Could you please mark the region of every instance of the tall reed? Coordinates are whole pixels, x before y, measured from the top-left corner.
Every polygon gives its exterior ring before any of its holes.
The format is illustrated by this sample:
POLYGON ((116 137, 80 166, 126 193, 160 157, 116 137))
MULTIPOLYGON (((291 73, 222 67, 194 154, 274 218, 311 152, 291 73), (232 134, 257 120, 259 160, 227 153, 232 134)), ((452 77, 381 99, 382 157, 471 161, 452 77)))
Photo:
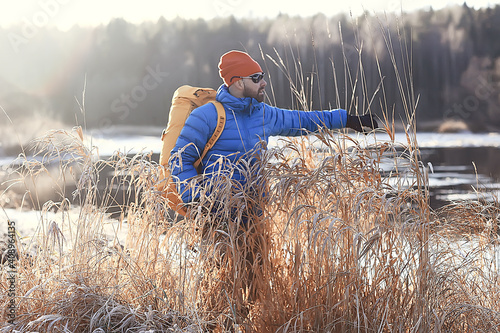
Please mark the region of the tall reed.
MULTIPOLYGON (((34 240, 36 252, 26 246, 19 246, 17 305, 17 318, 14 326, 3 325, 2 331, 77 332, 184 332, 229 331, 262 332, 431 332, 497 331, 500 324, 498 297, 497 246, 498 204, 475 202, 453 205, 434 212, 429 206, 428 167, 421 163, 416 138, 415 116, 417 101, 411 87, 411 59, 403 33, 395 39, 384 33, 406 113, 405 126, 407 142, 395 142, 395 126, 389 101, 383 99, 383 74, 380 68, 380 86, 370 93, 366 87, 360 45, 354 66, 345 56, 342 62, 348 78, 345 82, 352 94, 349 112, 360 113, 380 104, 383 129, 365 136, 354 137, 350 132, 324 130, 304 138, 279 140, 253 163, 241 162, 234 166, 250 180, 244 188, 236 190, 230 176, 233 169, 221 173, 200 190, 200 200, 183 220, 169 214, 163 197, 154 189, 159 177, 157 164, 148 153, 131 157, 117 154, 108 160, 100 160, 93 147, 87 147, 80 131, 49 133, 35 149, 46 157, 37 165, 25 164, 19 174, 32 180, 45 170, 45 161, 60 161, 61 174, 76 176, 77 219, 68 213, 76 208, 66 200, 44 203, 42 211, 57 209, 63 218, 60 222, 42 220, 41 231, 34 240), (115 233, 105 233, 104 228, 114 221, 109 214, 110 208, 119 208, 115 233), (104 171, 114 170, 104 190, 99 186, 104 171), (116 197, 116 188, 123 188, 124 201, 116 197), (394 41, 402 44, 399 55, 393 48, 394 41), (126 231, 126 238, 120 238, 119 230, 126 231)), ((307 79, 298 53, 291 48, 287 58, 300 71, 292 76, 287 61, 279 54, 263 55, 267 65, 278 65, 288 77, 299 106, 309 108, 307 79)), ((3 292, 0 301, 4 305, 9 301, 3 292)))

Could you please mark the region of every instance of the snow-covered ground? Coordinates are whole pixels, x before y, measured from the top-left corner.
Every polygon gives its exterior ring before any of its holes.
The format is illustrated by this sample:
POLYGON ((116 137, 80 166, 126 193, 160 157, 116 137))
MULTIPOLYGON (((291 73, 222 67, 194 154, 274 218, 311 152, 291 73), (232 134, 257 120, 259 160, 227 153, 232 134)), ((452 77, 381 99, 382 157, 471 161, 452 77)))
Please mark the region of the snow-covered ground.
MULTIPOLYGON (((151 152, 159 154, 161 150, 162 144, 161 139, 162 127, 145 127, 139 128, 122 126, 113 128, 108 130, 89 130, 84 136, 84 144, 88 147, 95 147, 94 152, 102 157, 110 156, 116 152, 131 154, 140 153, 151 152)), ((483 133, 479 134, 467 133, 445 133, 423 132, 417 134, 416 138, 419 147, 424 148, 474 147, 495 147, 500 148, 500 133, 483 133)), ((388 134, 380 133, 366 135, 354 133, 352 135, 362 142, 371 143, 375 141, 390 141, 388 134)), ((2 156, 0 150, 0 166, 11 163, 16 157, 14 156, 2 156)), ((395 141, 405 144, 407 140, 405 133, 396 133, 395 141)), ((272 137, 269 142, 270 146, 278 143, 280 137, 272 137)))
MULTIPOLYGON (((80 220, 81 208, 75 206, 68 210, 56 212, 52 211, 44 212, 36 210, 23 210, 12 208, 0 210, 0 241, 6 238, 7 234, 8 226, 14 226, 16 233, 23 245, 31 248, 32 243, 31 238, 35 235, 41 238, 49 239, 55 235, 55 231, 60 232, 63 236, 64 240, 61 244, 67 249, 72 245, 78 235, 77 231, 80 220)), ((90 223, 94 223, 92 230, 100 230, 99 237, 103 240, 107 240, 109 244, 125 244, 128 228, 127 223, 122 223, 105 215, 96 214, 97 220, 90 223)), ((43 243, 43 239, 37 239, 35 243, 43 243)))
MULTIPOLYGON (((128 153, 135 153, 152 151, 154 153, 160 153, 161 149, 161 128, 149 128, 138 133, 134 133, 132 129, 125 129, 120 131, 106 132, 98 132, 96 136, 92 139, 92 145, 98 147, 100 156, 108 156, 117 151, 128 153)), ((485 133, 481 134, 465 133, 440 133, 426 132, 424 133, 418 133, 416 138, 419 147, 426 148, 468 147, 496 147, 500 148, 500 133, 485 133)), ((381 141, 390 141, 389 135, 382 133, 377 133, 374 135, 352 134, 361 140, 366 140, 367 143, 372 143, 376 140, 381 141)), ((395 137, 395 142, 406 143, 407 139, 405 133, 397 133, 395 137)), ((277 143, 279 139, 275 137, 270 139, 270 146, 277 143)))

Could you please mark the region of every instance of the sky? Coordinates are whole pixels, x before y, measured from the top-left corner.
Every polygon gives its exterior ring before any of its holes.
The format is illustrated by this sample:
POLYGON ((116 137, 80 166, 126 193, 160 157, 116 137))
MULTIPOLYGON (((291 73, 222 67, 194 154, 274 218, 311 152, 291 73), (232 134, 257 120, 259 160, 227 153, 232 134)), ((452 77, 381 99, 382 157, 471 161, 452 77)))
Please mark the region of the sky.
MULTIPOLYGON (((84 26, 106 24, 113 18, 121 17, 132 23, 139 23, 145 21, 156 21, 162 16, 169 20, 176 17, 189 18, 202 18, 209 19, 230 16, 252 18, 266 17, 271 18, 275 17, 281 13, 293 16, 310 16, 321 12, 330 17, 340 12, 351 13, 355 16, 359 15, 365 10, 371 12, 391 12, 412 11, 418 9, 428 9, 432 3, 433 9, 439 9, 448 5, 457 4, 462 5, 465 0, 351 0, 347 1, 317 0, 294 1, 288 0, 254 0, 250 1, 240 0, 143 0, 139 1, 121 0, 0 0, 0 26, 7 27, 12 24, 33 25, 39 28, 49 26, 56 26, 62 29, 67 29, 76 24, 84 26)), ((486 7, 500 4, 500 0, 467 0, 467 5, 474 8, 486 7)))

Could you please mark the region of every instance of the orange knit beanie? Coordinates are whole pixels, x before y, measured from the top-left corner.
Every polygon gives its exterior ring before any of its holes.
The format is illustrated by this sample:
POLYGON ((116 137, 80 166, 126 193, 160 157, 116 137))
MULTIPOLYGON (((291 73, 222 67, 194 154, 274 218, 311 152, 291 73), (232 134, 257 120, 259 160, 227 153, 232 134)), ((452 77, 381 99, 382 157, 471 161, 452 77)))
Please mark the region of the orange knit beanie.
POLYGON ((245 52, 237 51, 233 50, 226 53, 221 56, 219 64, 219 75, 222 78, 227 87, 228 86, 241 79, 234 76, 245 77, 262 71, 260 65, 245 52))

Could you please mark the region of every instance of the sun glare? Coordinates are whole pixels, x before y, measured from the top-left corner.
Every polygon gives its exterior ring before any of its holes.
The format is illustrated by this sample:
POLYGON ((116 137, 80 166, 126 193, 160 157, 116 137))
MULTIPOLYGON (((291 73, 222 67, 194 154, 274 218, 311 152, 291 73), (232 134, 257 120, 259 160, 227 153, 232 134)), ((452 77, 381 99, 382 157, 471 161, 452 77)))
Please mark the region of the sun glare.
MULTIPOLYGON (((121 17, 132 23, 140 23, 146 21, 155 21, 160 17, 171 19, 178 17, 189 19, 195 19, 199 18, 208 19, 233 16, 239 18, 249 17, 253 18, 260 17, 273 18, 280 14, 286 14, 292 16, 309 16, 322 13, 328 16, 335 15, 342 12, 358 16, 365 12, 390 12, 411 11, 423 8, 430 8, 439 9, 452 4, 462 5, 463 1, 452 1, 444 0, 431 2, 427 1, 421 2, 402 0, 382 0, 366 1, 360 0, 343 3, 326 2, 317 0, 295 3, 292 7, 286 0, 274 1, 256 0, 251 3, 240 0, 216 0, 210 1, 192 0, 189 4, 154 0, 144 0, 140 2, 124 2, 116 0, 103 1, 93 0, 27 0, 20 2, 0 0, 0 23, 3 27, 18 24, 32 23, 36 26, 55 26, 66 29, 76 24, 86 26, 91 26, 108 23, 111 19, 121 17)), ((490 0, 467 1, 467 5, 476 8, 491 6, 490 0)))

